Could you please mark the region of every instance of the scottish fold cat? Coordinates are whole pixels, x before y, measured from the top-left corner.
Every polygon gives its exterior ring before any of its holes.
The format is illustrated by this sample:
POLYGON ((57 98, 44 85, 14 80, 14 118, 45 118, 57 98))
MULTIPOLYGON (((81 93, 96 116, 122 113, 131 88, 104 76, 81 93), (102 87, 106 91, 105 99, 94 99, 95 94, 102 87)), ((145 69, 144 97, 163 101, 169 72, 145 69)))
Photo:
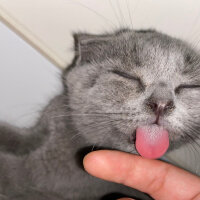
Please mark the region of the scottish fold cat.
POLYGON ((90 176, 82 169, 82 159, 85 153, 97 149, 115 149, 127 152, 139 154, 144 157, 154 159, 159 158, 168 151, 190 142, 194 142, 200 136, 200 55, 185 42, 153 30, 138 30, 124 29, 109 34, 95 35, 80 33, 74 35, 75 45, 75 56, 71 65, 62 73, 62 80, 64 87, 63 92, 52 100, 41 113, 41 116, 33 127, 27 128, 19 128, 2 122, 0 126, 0 199, 13 200, 69 200, 82 200, 115 199, 124 196, 128 196, 146 200, 151 199, 148 195, 121 185, 104 181, 90 176))

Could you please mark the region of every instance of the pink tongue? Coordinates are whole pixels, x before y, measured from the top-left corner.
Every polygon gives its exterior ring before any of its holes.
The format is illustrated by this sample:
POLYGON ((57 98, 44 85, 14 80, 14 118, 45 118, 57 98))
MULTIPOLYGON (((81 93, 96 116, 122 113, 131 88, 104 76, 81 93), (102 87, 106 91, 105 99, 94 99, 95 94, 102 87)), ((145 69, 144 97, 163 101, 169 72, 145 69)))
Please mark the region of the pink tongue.
POLYGON ((142 127, 138 127, 136 131, 136 148, 139 154, 144 157, 147 158, 154 159, 159 158, 163 155, 164 155, 167 150, 169 146, 169 142, 168 131, 166 130, 162 127, 155 124, 151 125, 142 127))

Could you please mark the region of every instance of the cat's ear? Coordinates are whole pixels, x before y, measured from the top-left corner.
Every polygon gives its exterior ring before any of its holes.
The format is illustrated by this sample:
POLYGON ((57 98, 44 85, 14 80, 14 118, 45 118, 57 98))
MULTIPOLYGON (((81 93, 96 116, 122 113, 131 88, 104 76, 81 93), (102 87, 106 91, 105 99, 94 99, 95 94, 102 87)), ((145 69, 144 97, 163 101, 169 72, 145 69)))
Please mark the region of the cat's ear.
POLYGON ((117 37, 132 31, 129 29, 121 29, 112 33, 96 35, 84 33, 79 33, 73 34, 74 38, 76 57, 76 64, 82 65, 80 64, 82 64, 101 61, 109 57, 109 56, 112 57, 114 53, 114 48, 116 52, 117 48, 115 44, 115 48, 113 45, 118 41, 116 41, 117 37))
POLYGON ((93 61, 97 62, 103 60, 106 52, 110 45, 109 39, 110 40, 112 39, 111 35, 94 35, 82 33, 77 33, 79 34, 74 34, 74 38, 76 58, 76 64, 81 65, 88 63, 95 62, 93 61))

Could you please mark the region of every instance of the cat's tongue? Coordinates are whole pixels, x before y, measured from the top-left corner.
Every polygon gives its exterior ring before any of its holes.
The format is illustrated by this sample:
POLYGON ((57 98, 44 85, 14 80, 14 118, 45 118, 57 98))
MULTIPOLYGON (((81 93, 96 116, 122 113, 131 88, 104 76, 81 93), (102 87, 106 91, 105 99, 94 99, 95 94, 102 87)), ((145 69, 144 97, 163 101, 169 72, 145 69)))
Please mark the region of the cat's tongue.
POLYGON ((136 148, 139 154, 143 157, 153 159, 159 158, 163 155, 164 155, 167 150, 169 146, 169 140, 168 131, 166 130, 162 127, 155 124, 146 126, 140 127, 138 127, 136 131, 136 148))

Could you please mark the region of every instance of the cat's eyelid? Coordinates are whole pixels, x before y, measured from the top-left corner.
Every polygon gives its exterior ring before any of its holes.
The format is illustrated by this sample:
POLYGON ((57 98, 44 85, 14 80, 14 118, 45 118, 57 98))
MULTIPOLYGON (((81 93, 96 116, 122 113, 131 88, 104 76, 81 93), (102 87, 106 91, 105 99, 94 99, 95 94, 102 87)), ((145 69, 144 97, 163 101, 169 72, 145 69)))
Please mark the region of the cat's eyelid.
POLYGON ((175 93, 181 92, 179 91, 182 89, 187 89, 192 88, 190 89, 195 88, 200 88, 200 84, 192 84, 190 85, 186 84, 183 84, 179 85, 179 86, 175 88, 175 93))
POLYGON ((117 70, 113 70, 109 71, 111 72, 125 78, 136 81, 139 83, 143 90, 144 88, 145 90, 145 87, 140 78, 136 76, 130 75, 124 72, 117 70))
POLYGON ((111 70, 111 72, 120 76, 130 79, 135 80, 139 80, 139 78, 137 77, 126 73, 118 70, 111 70))

